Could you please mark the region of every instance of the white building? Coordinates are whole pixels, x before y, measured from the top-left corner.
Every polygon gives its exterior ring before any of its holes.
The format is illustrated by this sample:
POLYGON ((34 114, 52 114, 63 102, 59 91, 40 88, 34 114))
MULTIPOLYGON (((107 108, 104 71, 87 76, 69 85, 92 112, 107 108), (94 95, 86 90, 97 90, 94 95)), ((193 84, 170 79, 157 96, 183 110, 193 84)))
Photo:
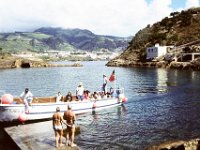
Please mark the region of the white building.
POLYGON ((155 46, 154 47, 150 47, 146 48, 146 52, 147 56, 146 54, 146 59, 152 59, 157 58, 166 54, 167 54, 167 52, 168 48, 172 48, 172 46, 159 46, 159 44, 155 44, 155 46))

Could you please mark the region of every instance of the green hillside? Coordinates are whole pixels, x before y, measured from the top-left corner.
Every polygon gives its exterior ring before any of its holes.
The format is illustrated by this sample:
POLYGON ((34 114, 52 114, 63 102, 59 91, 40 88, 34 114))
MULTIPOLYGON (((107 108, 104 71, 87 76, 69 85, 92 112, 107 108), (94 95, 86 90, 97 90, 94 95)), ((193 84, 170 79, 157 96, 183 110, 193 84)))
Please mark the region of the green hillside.
POLYGON ((0 33, 0 48, 1 48, 5 51, 11 52, 12 53, 16 53, 24 51, 28 51, 41 52, 51 50, 74 51, 75 50, 98 51, 102 49, 105 49, 111 51, 119 51, 123 50, 127 47, 129 39, 131 38, 126 38, 110 36, 95 35, 95 34, 88 30, 74 29, 51 28, 42 28, 38 29, 33 32, 26 32, 4 33, 0 33))
MULTIPOLYGON (((193 42, 195 43, 195 46, 199 46, 194 41, 196 41, 200 39, 200 8, 191 8, 191 9, 180 11, 182 12, 173 12, 169 15, 171 16, 166 17, 159 22, 155 23, 152 25, 148 25, 144 28, 137 32, 129 44, 128 48, 118 57, 114 59, 109 62, 111 64, 116 61, 127 60, 123 63, 125 64, 127 63, 142 62, 146 61, 146 53, 145 51, 147 47, 149 47, 153 46, 157 43, 164 46, 165 45, 173 45, 177 47, 184 44, 188 43, 193 42)), ((192 44, 191 45, 186 47, 182 47, 184 51, 184 49, 193 49, 192 44)), ((196 51, 199 49, 198 47, 192 51, 196 51)))

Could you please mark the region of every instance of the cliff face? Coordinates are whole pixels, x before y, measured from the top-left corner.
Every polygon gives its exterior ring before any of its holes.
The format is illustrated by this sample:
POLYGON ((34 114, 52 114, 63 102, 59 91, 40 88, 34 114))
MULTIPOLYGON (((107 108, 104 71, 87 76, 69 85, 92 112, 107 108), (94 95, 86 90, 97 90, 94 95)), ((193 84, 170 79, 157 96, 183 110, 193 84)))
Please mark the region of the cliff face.
MULTIPOLYGON (((164 19, 159 22, 156 23, 151 26, 149 25, 145 28, 136 33, 134 37, 129 44, 129 45, 125 51, 119 56, 108 62, 108 66, 136 66, 142 62, 145 62, 146 55, 145 51, 147 47, 151 47, 158 43, 161 45, 170 45, 179 46, 190 42, 197 41, 200 37, 200 8, 193 8, 185 11, 180 12, 175 12, 171 13, 169 17, 165 17, 164 19)), ((192 45, 188 46, 184 48, 192 49, 192 45)))

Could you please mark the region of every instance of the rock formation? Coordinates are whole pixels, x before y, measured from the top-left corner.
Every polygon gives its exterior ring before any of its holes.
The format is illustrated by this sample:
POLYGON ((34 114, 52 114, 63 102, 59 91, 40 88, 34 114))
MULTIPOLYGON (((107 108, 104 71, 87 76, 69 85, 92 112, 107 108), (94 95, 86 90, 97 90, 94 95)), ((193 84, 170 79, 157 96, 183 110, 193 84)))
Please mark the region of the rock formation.
POLYGON ((181 141, 183 140, 179 141, 167 142, 161 144, 148 147, 147 150, 200 150, 200 139, 196 138, 198 139, 194 139, 186 141, 181 141))
POLYGON ((2 59, 0 59, 0 69, 11 68, 29 68, 46 67, 81 67, 82 65, 78 63, 75 63, 71 65, 54 64, 52 64, 42 61, 38 61, 30 60, 21 58, 17 58, 11 57, 10 58, 2 59))

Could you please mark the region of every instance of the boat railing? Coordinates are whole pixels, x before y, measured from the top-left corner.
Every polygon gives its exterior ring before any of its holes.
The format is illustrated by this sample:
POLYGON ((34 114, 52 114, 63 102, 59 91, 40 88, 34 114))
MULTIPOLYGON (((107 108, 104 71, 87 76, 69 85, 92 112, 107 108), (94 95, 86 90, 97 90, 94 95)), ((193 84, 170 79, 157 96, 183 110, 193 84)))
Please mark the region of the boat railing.
MULTIPOLYGON (((56 96, 52 96, 48 97, 33 97, 32 103, 55 103, 56 101, 56 96)), ((19 97, 15 97, 14 99, 14 103, 17 104, 23 104, 23 102, 19 97)), ((63 95, 61 101, 64 102, 66 101, 66 97, 64 96, 63 95)), ((72 100, 76 101, 77 100, 76 96, 72 96, 72 100)))

